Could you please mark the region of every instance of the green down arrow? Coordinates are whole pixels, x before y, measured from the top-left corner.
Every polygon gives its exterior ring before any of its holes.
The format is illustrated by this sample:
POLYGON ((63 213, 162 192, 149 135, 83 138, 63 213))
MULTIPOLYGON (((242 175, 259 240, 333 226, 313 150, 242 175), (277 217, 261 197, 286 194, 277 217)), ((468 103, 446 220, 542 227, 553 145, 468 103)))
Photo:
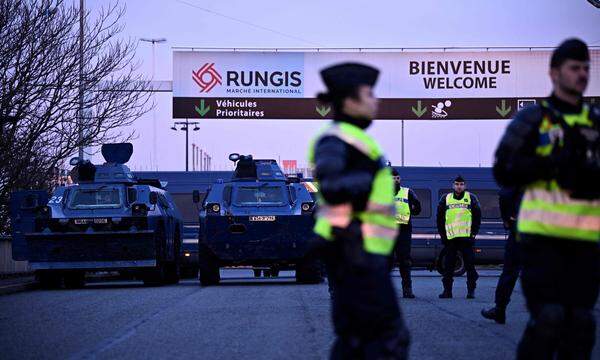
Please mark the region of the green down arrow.
POLYGON ((194 106, 196 112, 202 117, 203 117, 207 114, 210 109, 210 106, 205 107, 205 101, 203 98, 200 103, 200 109, 198 106, 194 106))
POLYGON ((419 100, 417 103, 417 107, 415 110, 415 107, 411 107, 413 113, 419 118, 428 110, 426 108, 422 108, 422 102, 419 100))
POLYGON ((502 100, 501 103, 501 108, 497 106, 496 105, 496 109, 497 113, 503 117, 504 117, 511 111, 512 107, 510 106, 506 107, 506 100, 502 100))
POLYGON ((316 109, 316 111, 322 116, 320 117, 324 117, 331 111, 331 107, 324 107, 326 106, 321 107, 317 106, 316 109))

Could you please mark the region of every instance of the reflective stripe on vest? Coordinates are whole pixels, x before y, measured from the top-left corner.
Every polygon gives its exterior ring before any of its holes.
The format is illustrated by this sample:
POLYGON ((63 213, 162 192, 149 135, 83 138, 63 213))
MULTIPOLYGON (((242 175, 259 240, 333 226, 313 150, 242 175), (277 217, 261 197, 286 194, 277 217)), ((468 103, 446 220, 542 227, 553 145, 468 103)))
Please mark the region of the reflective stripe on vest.
MULTIPOLYGON (((556 180, 534 182, 526 188, 520 208, 517 228, 520 233, 571 240, 596 242, 600 242, 600 199, 593 200, 573 199, 565 190, 561 189, 556 180)), ((549 116, 545 115, 540 125, 538 145, 536 149, 537 156, 550 156, 556 143, 562 147, 562 126, 552 121, 549 116)), ((585 103, 580 114, 555 114, 562 117, 568 126, 592 126, 593 122, 589 117, 589 107, 585 103)), ((542 106, 548 107, 547 103, 543 102, 542 106)))
POLYGON ((410 220, 410 210, 408 198, 409 198, 409 189, 405 187, 401 187, 395 197, 396 213, 396 220, 398 224, 408 224, 410 220))
POLYGON ((463 198, 459 200, 455 199, 452 192, 446 195, 446 204, 445 225, 446 235, 448 240, 461 237, 470 237, 471 235, 472 220, 471 201, 471 197, 469 192, 465 192, 463 198))
MULTIPOLYGON (((317 211, 314 232, 318 235, 328 240, 333 240, 332 226, 343 228, 347 227, 353 219, 358 219, 362 222, 361 227, 363 238, 363 246, 366 252, 381 255, 390 255, 393 250, 397 231, 397 225, 395 220, 394 189, 393 178, 389 167, 383 166, 375 174, 366 209, 361 212, 353 212, 351 204, 328 205, 320 194, 318 198, 319 205, 317 211)), ((353 125, 341 122, 332 124, 315 139, 309 149, 309 162, 314 165, 314 148, 320 138, 327 136, 334 136, 360 151, 374 161, 381 161, 383 153, 376 141, 361 129, 353 125)))

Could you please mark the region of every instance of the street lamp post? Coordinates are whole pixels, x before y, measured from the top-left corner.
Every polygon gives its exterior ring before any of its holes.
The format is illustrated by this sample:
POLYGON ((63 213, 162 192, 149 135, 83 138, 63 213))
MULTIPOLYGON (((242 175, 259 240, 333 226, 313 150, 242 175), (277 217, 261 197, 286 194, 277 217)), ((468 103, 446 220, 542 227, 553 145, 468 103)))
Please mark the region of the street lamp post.
POLYGON ((197 131, 201 128, 198 127, 199 122, 189 122, 187 118, 185 122, 174 122, 174 124, 171 128, 172 130, 177 131, 177 125, 183 126, 179 129, 186 132, 185 153, 186 158, 185 171, 189 171, 189 127, 190 125, 194 125, 193 131, 197 131))
POLYGON ((196 154, 196 147, 195 143, 192 143, 192 171, 194 171, 196 170, 196 166, 195 162, 196 158, 195 152, 196 154))
MULTIPOLYGON (((168 40, 165 38, 140 38, 139 41, 143 42, 147 42, 152 44, 152 81, 154 81, 155 73, 155 45, 157 44, 164 43, 168 40)), ((156 161, 157 155, 157 141, 156 136, 157 132, 156 117, 156 111, 154 106, 152 110, 153 122, 153 143, 152 162, 151 166, 157 170, 157 165, 156 167, 157 159, 156 161)))
POLYGON ((83 142, 83 118, 84 96, 84 86, 83 82, 84 58, 84 48, 83 44, 84 38, 84 11, 85 5, 84 0, 80 0, 79 17, 80 17, 79 22, 79 89, 78 128, 78 140, 79 144, 78 153, 79 159, 83 159, 84 154, 82 140, 83 142))

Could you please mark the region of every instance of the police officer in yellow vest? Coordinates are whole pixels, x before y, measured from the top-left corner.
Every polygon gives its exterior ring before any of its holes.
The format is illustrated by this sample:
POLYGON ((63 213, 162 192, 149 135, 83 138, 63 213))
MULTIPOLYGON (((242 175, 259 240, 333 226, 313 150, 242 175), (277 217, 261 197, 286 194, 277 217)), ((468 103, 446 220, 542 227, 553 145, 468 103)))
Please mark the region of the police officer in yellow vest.
POLYGON ((319 204, 314 231, 326 248, 326 264, 334 295, 332 299, 332 317, 337 338, 331 354, 332 359, 403 359, 407 357, 409 336, 403 321, 389 271, 389 258, 392 254, 397 232, 394 202, 394 186, 390 168, 386 164, 382 149, 374 139, 364 131, 369 126, 377 111, 377 100, 372 93, 379 71, 369 66, 355 63, 343 63, 325 69, 320 73, 329 92, 318 94, 319 101, 330 105, 334 112, 334 121, 323 129, 309 148, 309 162, 314 166, 315 176, 320 185, 319 204))
POLYGON ((600 109, 585 103, 583 97, 590 75, 588 46, 579 39, 568 39, 553 52, 550 62, 550 76, 553 86, 553 94, 541 103, 521 110, 509 125, 496 151, 494 169, 495 178, 502 186, 519 186, 525 189, 517 221, 518 239, 521 243, 523 267, 521 282, 531 317, 518 348, 518 359, 553 359, 557 354, 559 359, 590 359, 596 336, 596 326, 593 310, 599 294, 600 188, 600 109))
POLYGON ((395 168, 392 172, 395 185, 396 221, 399 226, 399 230, 396 242, 395 254, 398 262, 400 275, 402 280, 403 298, 415 298, 412 288, 411 271, 412 261, 411 254, 412 221, 411 216, 419 215, 421 211, 421 205, 414 191, 406 187, 401 187, 401 176, 395 168))
POLYGON ((453 298, 452 289, 457 252, 461 251, 467 275, 467 299, 474 299, 476 284, 478 277, 474 264, 474 258, 473 245, 481 223, 481 211, 478 199, 475 195, 465 190, 465 181, 462 176, 458 176, 454 181, 453 187, 454 191, 441 197, 437 210, 437 226, 444 248, 444 267, 442 280, 444 291, 438 297, 443 298, 453 298))

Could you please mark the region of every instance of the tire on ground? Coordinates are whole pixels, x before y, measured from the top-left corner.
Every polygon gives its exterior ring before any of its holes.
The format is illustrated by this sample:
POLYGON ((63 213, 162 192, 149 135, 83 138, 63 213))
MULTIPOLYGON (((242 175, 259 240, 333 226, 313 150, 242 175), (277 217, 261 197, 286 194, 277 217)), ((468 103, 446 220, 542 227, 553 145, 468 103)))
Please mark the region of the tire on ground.
POLYGON ((62 283, 62 275, 60 272, 49 270, 39 270, 35 272, 35 276, 42 289, 56 289, 61 287, 62 283))
POLYGON ((199 276, 200 286, 206 286, 217 285, 220 281, 220 270, 217 259, 215 259, 210 250, 207 246, 203 244, 199 244, 199 251, 198 255, 199 261, 199 276))
MULTIPOLYGON (((454 273, 454 277, 458 277, 462 276, 466 273, 466 269, 464 263, 463 257, 461 251, 457 252, 456 263, 454 273)), ((445 266, 445 257, 447 253, 446 249, 443 249, 437 259, 436 264, 436 269, 439 273, 443 275, 445 266)))
POLYGON ((64 274, 64 280, 65 288, 70 289, 74 289, 83 288, 85 285, 85 272, 83 271, 73 271, 64 274))
POLYGON ((181 271, 180 267, 180 263, 181 259, 180 257, 181 241, 179 231, 176 231, 174 238, 173 245, 174 246, 173 253, 173 257, 172 261, 168 262, 166 266, 166 278, 165 280, 167 284, 175 284, 179 283, 181 276, 180 271, 181 271))

